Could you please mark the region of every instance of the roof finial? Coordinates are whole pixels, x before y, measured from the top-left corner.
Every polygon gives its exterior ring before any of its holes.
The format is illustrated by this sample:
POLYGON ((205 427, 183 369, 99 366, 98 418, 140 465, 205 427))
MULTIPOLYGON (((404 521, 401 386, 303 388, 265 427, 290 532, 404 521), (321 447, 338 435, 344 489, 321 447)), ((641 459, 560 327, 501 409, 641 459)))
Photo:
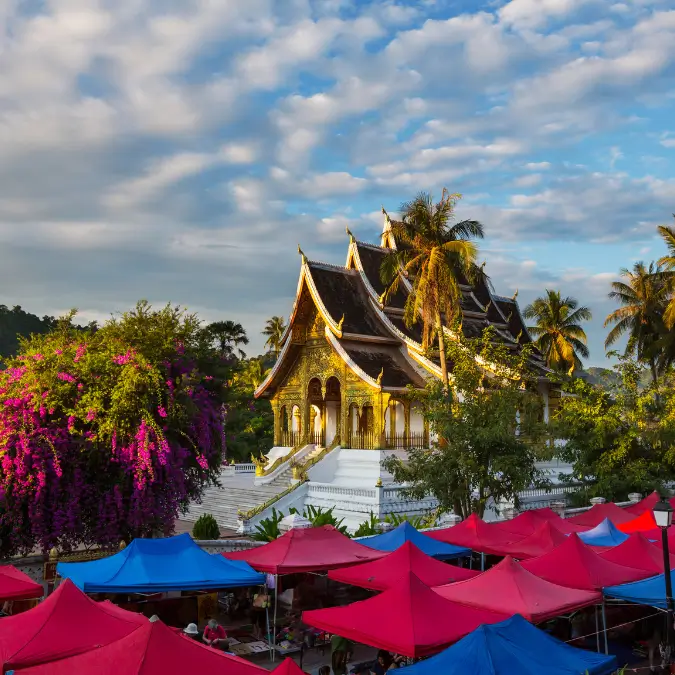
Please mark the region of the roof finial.
POLYGON ((307 262, 307 258, 304 253, 300 247, 299 243, 298 246, 298 253, 302 256, 302 260, 303 264, 306 264, 307 262))
POLYGON ((356 239, 355 238, 353 234, 350 230, 348 226, 346 226, 345 231, 346 229, 346 234, 350 237, 350 241, 352 242, 356 239))
POLYGON ((516 340, 519 344, 523 333, 523 332, 522 328, 521 330, 518 334, 516 338, 516 340))
POLYGON ((384 372, 384 368, 382 366, 382 369, 379 374, 376 380, 377 384, 380 385, 383 377, 384 372))
POLYGON ((484 260, 481 265, 481 271, 483 270, 486 264, 486 261, 484 260))
POLYGON ((485 307, 485 312, 487 313, 490 308, 492 304, 492 298, 487 304, 485 307))
POLYGON ((345 317, 344 313, 341 318, 337 325, 338 330, 342 332, 342 328, 345 317))
POLYGON ((517 288, 512 298, 513 301, 515 301, 518 296, 518 290, 517 288))

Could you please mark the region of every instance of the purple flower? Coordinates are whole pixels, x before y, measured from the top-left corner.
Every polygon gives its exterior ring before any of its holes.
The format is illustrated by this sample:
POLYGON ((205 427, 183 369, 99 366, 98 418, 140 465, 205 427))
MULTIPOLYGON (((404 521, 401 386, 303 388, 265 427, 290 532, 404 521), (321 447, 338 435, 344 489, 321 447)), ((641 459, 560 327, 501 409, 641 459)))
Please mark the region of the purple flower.
POLYGON ((160 405, 161 406, 158 406, 157 410, 160 417, 165 418, 167 417, 167 413, 164 407, 160 405))

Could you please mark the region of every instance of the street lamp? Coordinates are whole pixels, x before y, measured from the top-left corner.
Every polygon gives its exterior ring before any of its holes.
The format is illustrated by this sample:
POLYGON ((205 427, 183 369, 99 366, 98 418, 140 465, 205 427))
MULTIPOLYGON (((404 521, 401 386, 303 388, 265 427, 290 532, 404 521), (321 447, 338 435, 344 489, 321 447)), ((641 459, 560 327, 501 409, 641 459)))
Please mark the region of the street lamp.
POLYGON ((666 655, 666 661, 669 665, 670 661, 672 642, 671 638, 673 629, 674 611, 670 562, 669 546, 668 535, 668 528, 672 525, 673 519, 673 508, 669 502, 663 499, 653 507, 653 516, 658 527, 661 528, 662 542, 662 546, 664 561, 664 572, 667 610, 667 624, 665 637, 666 655))

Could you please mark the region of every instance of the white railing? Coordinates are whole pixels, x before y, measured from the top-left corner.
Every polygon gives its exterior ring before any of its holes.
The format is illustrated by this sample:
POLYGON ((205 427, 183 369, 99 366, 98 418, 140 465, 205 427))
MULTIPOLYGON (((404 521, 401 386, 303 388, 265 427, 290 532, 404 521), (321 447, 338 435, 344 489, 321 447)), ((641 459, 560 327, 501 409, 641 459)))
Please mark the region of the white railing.
POLYGON ((238 463, 233 465, 235 473, 255 473, 255 465, 252 463, 238 463))

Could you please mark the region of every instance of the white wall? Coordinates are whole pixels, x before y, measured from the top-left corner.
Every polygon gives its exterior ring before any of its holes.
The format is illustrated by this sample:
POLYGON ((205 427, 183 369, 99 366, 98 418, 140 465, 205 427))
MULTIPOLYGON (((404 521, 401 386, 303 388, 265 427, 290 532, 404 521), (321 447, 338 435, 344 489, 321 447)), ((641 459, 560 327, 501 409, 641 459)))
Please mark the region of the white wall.
POLYGON ((422 413, 422 403, 415 401, 411 404, 410 417, 410 433, 420 434, 424 432, 424 419, 422 413))

